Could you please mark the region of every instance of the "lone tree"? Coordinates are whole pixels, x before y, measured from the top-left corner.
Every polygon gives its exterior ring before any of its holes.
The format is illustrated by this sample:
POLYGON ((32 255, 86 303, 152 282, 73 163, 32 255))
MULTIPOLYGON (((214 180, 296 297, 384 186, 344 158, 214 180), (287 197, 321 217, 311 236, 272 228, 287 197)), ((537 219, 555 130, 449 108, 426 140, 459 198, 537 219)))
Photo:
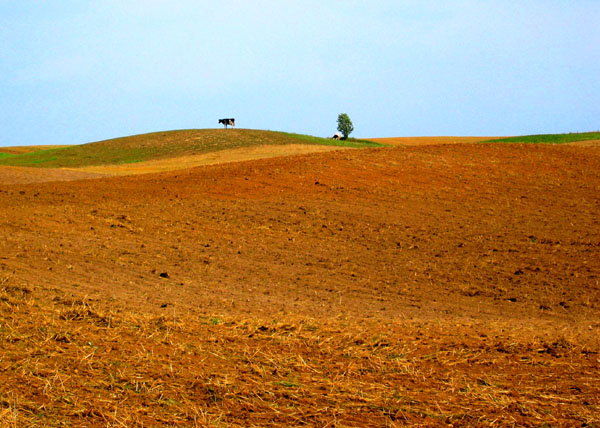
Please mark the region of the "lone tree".
POLYGON ((343 134, 343 138, 344 140, 348 138, 349 134, 353 131, 354 128, 352 122, 349 117, 346 113, 343 113, 338 115, 337 123, 338 123, 337 129, 343 134))

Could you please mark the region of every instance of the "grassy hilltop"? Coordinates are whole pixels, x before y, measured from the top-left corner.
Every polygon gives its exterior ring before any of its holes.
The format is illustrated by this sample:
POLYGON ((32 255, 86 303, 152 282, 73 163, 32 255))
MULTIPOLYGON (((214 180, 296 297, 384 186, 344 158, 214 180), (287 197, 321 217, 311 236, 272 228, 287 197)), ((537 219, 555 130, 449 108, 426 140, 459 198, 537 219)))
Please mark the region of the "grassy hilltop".
POLYGON ((202 154, 223 150, 266 145, 282 145, 299 144, 357 147, 378 147, 380 144, 363 140, 355 140, 339 141, 305 135, 271 131, 240 129, 198 129, 194 130, 178 130, 143 134, 60 148, 53 148, 20 154, 0 153, 0 165, 52 168, 123 164, 170 158, 189 155, 202 154))

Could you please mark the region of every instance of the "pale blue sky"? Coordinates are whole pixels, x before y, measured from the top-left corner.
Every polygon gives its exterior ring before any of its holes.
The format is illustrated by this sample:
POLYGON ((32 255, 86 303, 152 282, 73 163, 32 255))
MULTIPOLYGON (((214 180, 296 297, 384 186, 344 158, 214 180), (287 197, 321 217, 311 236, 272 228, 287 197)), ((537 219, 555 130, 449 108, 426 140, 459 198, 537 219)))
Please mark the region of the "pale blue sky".
POLYGON ((167 0, 0 0, 0 146, 42 144, 76 144, 145 132, 190 128, 215 128, 220 117, 235 117, 238 127, 278 130, 330 137, 335 132, 337 114, 347 112, 355 125, 355 137, 439 135, 507 135, 600 130, 600 1, 596 0, 497 0, 392 1, 232 0, 215 1, 167 0))

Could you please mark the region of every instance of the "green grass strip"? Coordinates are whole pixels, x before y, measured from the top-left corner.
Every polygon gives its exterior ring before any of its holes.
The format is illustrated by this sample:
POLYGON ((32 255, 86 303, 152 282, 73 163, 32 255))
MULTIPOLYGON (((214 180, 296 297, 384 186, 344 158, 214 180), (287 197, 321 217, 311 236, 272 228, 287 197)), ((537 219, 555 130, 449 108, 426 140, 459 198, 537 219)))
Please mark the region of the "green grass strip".
POLYGON ((552 134, 545 134, 521 136, 496 139, 483 141, 480 143, 513 143, 536 144, 561 144, 592 140, 600 139, 600 132, 587 132, 585 133, 552 134))

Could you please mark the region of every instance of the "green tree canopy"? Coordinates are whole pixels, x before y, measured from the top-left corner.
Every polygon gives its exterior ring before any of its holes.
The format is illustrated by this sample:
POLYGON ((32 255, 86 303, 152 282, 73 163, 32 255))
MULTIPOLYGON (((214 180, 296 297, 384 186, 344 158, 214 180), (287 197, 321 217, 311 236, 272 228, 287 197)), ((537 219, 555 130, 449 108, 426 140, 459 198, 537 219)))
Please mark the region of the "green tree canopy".
POLYGON ((349 117, 346 113, 343 113, 338 115, 337 123, 338 123, 337 129, 343 134, 343 139, 347 139, 349 135, 354 129, 352 122, 349 117))

